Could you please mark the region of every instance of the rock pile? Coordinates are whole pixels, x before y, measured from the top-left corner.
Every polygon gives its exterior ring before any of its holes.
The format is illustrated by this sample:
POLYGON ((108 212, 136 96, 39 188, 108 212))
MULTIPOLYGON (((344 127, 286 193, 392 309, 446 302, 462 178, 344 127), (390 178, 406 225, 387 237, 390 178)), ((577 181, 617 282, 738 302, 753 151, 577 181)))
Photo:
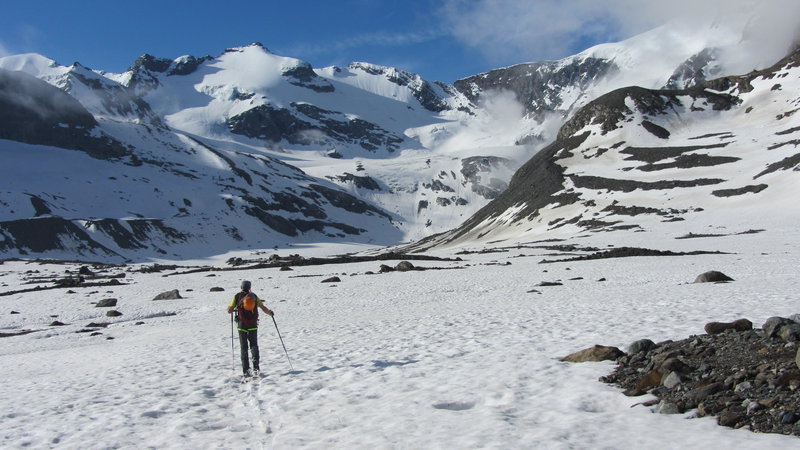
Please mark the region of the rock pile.
POLYGON ((697 417, 716 416, 720 425, 760 432, 800 435, 800 353, 797 348, 800 341, 800 314, 788 318, 775 317, 768 319, 761 329, 753 329, 751 323, 745 319, 729 323, 712 322, 705 327, 709 334, 695 336, 679 341, 668 341, 656 344, 646 339, 638 341, 630 346, 627 353, 617 359, 618 365, 613 373, 600 379, 604 382, 619 385, 627 396, 652 394, 658 399, 642 403, 661 413, 681 413, 695 409, 697 417))

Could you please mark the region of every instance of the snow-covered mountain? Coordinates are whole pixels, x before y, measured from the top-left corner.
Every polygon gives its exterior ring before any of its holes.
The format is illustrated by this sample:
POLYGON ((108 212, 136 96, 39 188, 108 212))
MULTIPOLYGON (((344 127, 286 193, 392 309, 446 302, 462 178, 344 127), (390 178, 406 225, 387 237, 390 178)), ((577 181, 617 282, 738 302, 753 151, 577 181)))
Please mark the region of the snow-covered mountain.
POLYGON ((683 237, 754 232, 792 227, 800 217, 796 199, 800 166, 800 115, 800 49, 771 67, 742 76, 724 77, 681 90, 651 90, 638 87, 621 88, 599 97, 580 109, 561 129, 556 140, 530 160, 515 174, 506 191, 457 229, 431 238, 414 248, 465 243, 531 240, 578 234, 630 230, 641 232, 668 231, 671 223, 685 220, 680 229, 696 229, 683 237))
MULTIPOLYGON (((570 138, 564 130, 589 121, 604 103, 590 101, 614 89, 633 85, 645 89, 686 88, 732 71, 742 64, 730 56, 737 36, 711 29, 700 38, 677 40, 675 29, 666 26, 621 43, 601 45, 560 61, 518 65, 457 81, 451 86, 389 67, 354 62, 346 67, 312 68, 306 61, 276 55, 260 44, 228 49, 217 57, 184 56, 170 61, 145 54, 121 75, 94 70, 75 64, 65 67, 39 54, 0 57, 0 149, 6 162, 1 170, 0 255, 107 260, 177 259, 213 255, 236 250, 338 240, 372 245, 396 245, 455 228, 508 188, 513 173, 534 155, 514 179, 548 177, 538 165, 570 138), (667 52, 656 45, 672 38, 667 52), (547 146, 562 128, 557 144, 547 146)), ((661 142, 662 129, 671 133, 669 146, 681 139, 713 135, 692 140, 694 146, 718 141, 717 129, 724 128, 745 140, 752 137, 731 131, 734 125, 722 125, 745 98, 742 92, 725 92, 734 104, 721 110, 686 105, 686 95, 701 101, 706 94, 675 93, 665 101, 656 93, 638 123, 646 123, 647 137, 635 146, 653 145, 647 138, 661 142), (672 124, 660 124, 669 108, 686 108, 671 121, 681 121, 697 108, 706 108, 701 125, 691 137, 672 124)), ((633 137, 613 138, 608 150, 600 150, 580 169, 589 172, 616 163, 607 159, 628 148, 633 137)), ((792 95, 790 89, 760 92, 762 102, 792 95)), ((507 199, 524 195, 511 189, 490 207, 512 206, 507 199)), ((627 105, 616 90, 613 117, 620 116, 627 105)), ((561 199, 576 208, 581 201, 575 194, 561 199)), ((681 164, 706 166, 696 158, 683 158, 681 164)), ((650 177, 671 176, 665 170, 648 171, 650 177)), ((581 144, 606 149, 589 137, 581 144)), ((581 184, 575 188, 603 188, 581 184)))

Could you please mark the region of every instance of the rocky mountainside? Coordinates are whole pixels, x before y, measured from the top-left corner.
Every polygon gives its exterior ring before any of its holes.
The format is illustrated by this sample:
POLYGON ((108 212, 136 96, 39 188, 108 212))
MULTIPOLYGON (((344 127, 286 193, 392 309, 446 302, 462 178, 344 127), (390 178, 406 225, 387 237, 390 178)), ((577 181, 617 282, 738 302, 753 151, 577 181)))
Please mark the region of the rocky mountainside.
MULTIPOLYGON (((216 57, 183 56, 172 61, 145 54, 121 75, 92 70, 77 63, 66 67, 37 54, 0 57, 0 149, 4 156, 0 225, 0 255, 128 261, 155 258, 201 257, 230 251, 334 240, 383 246, 416 240, 451 229, 494 201, 457 231, 435 241, 449 243, 454 235, 474 239, 495 225, 473 234, 465 231, 511 207, 518 209, 513 221, 526 216, 548 224, 538 231, 629 228, 641 226, 632 218, 641 213, 679 220, 702 205, 652 206, 653 199, 628 201, 617 195, 642 189, 660 193, 676 186, 687 192, 714 185, 717 199, 759 194, 791 161, 760 175, 758 183, 703 175, 691 180, 672 178, 676 172, 755 164, 762 159, 739 156, 741 141, 760 138, 732 130, 770 115, 783 115, 776 123, 791 123, 790 108, 777 113, 766 103, 792 95, 790 87, 765 91, 758 80, 779 72, 718 80, 707 89, 690 87, 728 69, 712 40, 674 48, 667 54, 644 51, 664 36, 661 29, 625 42, 602 45, 560 61, 525 64, 463 79, 452 85, 429 81, 406 71, 364 63, 317 69, 302 60, 276 55, 260 44, 228 49, 216 57), (594 173, 614 166, 634 178, 594 173), (682 125, 685 120, 699 121, 693 135, 682 125), (755 113, 741 112, 760 100, 755 113), (664 85, 687 90, 655 91, 664 85), (626 87, 593 101, 600 95, 620 86, 626 87), (607 191, 600 200, 588 191, 607 191)), ((791 125, 773 132, 791 142, 791 125)), ((768 155, 784 155, 791 147, 786 145, 768 155)))
POLYGON ((800 52, 796 51, 772 67, 740 76, 723 77, 683 90, 653 90, 636 87, 622 88, 601 96, 580 109, 561 128, 555 141, 520 168, 503 194, 456 229, 424 241, 418 248, 467 242, 554 236, 560 233, 595 233, 621 230, 650 231, 676 221, 689 221, 701 227, 724 227, 775 226, 779 220, 792 220, 796 215, 794 193, 800 155, 797 150, 800 117, 795 114, 800 108, 800 52), (780 211, 779 218, 770 213, 780 211))

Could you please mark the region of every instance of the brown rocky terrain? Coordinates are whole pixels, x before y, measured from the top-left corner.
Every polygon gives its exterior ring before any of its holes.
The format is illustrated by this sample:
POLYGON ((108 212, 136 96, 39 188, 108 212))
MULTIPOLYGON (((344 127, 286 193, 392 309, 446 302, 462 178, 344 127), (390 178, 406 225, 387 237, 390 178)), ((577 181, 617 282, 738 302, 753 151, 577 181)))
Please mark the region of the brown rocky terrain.
POLYGON ((601 377, 601 381, 623 387, 625 395, 634 396, 649 394, 657 398, 641 403, 659 413, 676 414, 694 410, 697 417, 715 416, 720 425, 760 432, 777 433, 800 436, 800 355, 797 348, 800 337, 800 314, 789 318, 773 317, 767 320, 760 329, 754 329, 750 320, 742 319, 728 323, 713 322, 706 325, 704 334, 677 341, 655 343, 647 339, 636 341, 624 352, 605 351, 606 359, 616 359, 618 366, 610 375, 601 377))

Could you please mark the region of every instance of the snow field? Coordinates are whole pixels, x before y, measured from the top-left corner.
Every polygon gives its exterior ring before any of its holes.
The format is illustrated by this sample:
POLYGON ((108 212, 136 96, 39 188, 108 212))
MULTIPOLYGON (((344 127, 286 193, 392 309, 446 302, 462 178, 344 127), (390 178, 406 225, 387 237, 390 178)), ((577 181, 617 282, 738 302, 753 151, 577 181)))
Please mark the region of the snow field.
MULTIPOLYGON (((368 275, 380 262, 302 267, 284 273, 275 269, 164 277, 160 274, 128 273, 129 286, 82 290, 76 295, 57 290, 0 297, 0 330, 47 329, 31 334, 0 339, 2 419, 0 426, 3 447, 120 448, 673 448, 707 445, 786 449, 796 438, 720 428, 714 420, 652 414, 649 408, 631 406, 651 397, 630 398, 596 379, 611 372, 613 363, 562 364, 557 358, 597 343, 625 348, 636 339, 680 339, 702 332, 704 323, 747 317, 758 327, 768 316, 798 313, 794 294, 799 286, 793 271, 800 256, 791 234, 765 232, 751 235, 663 241, 661 248, 725 249, 736 254, 671 257, 646 257, 540 264, 539 260, 565 257, 544 249, 521 248, 499 253, 462 255, 463 262, 415 262, 417 266, 449 269, 368 275), (241 279, 251 279, 255 290, 274 311, 295 370, 291 371, 270 319, 262 320, 259 340, 265 377, 253 384, 239 384, 238 340, 232 355, 230 321, 224 310, 241 279), (737 281, 713 286, 688 284, 701 272, 720 269, 737 281), (104 310, 88 303, 109 296, 119 298, 120 318, 104 318, 104 310), (75 332, 89 322, 113 321, 98 337, 75 332), (177 287, 187 299, 151 302, 153 295, 177 287), (47 327, 52 315, 69 324, 63 327, 47 327), (343 279, 334 286, 319 282, 332 274, 343 279), (540 281, 558 281, 564 286, 536 287, 540 281), (225 286, 224 293, 209 293, 212 286, 225 286), (101 291, 86 298, 87 290, 101 291)), ((6 261, 0 268, 4 291, 20 287, 12 280, 33 267, 62 273, 65 267, 6 261)), ((643 232, 577 239, 575 243, 605 247, 616 238, 636 240, 643 232)))

